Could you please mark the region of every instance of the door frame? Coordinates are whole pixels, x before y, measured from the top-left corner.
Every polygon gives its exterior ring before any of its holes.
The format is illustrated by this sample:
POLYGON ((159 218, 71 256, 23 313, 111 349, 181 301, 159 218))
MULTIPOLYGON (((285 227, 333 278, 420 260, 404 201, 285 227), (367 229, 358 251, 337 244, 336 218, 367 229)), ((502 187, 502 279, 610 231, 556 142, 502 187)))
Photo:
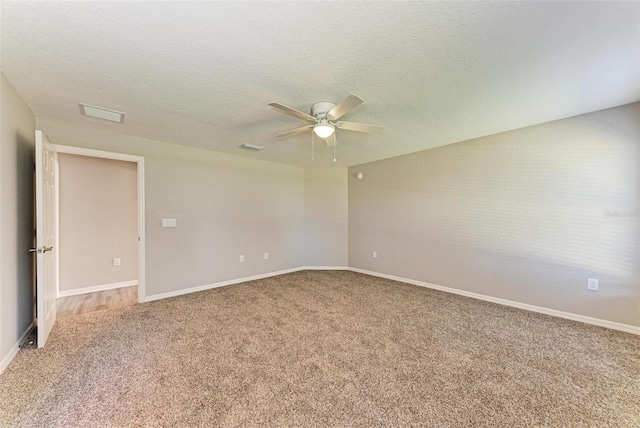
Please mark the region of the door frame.
MULTIPOLYGON (((146 295, 145 278, 145 201, 144 192, 145 186, 144 177, 144 157, 120 153, 111 152, 89 149, 78 147, 53 144, 57 153, 68 154, 123 161, 134 162, 137 164, 137 218, 138 232, 138 302, 141 303, 145 302, 146 295)), ((56 226, 56 238, 59 243, 59 214, 56 226)), ((57 288, 59 293, 59 281, 58 279, 57 288)), ((59 193, 59 185, 57 190, 59 193)))

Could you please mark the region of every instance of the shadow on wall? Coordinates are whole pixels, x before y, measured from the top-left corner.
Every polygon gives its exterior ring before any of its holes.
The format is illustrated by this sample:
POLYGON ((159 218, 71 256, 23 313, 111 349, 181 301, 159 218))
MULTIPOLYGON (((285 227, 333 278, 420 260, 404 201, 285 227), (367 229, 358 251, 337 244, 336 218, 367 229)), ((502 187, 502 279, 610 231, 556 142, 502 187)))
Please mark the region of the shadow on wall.
MULTIPOLYGON (((19 287, 16 304, 18 320, 28 320, 35 318, 35 255, 27 250, 35 246, 35 193, 34 172, 35 156, 33 140, 18 134, 16 140, 17 178, 15 191, 18 196, 16 206, 17 229, 15 246, 17 253, 16 261, 17 283, 19 287)), ((28 326, 18 325, 15 334, 19 337, 28 326)))

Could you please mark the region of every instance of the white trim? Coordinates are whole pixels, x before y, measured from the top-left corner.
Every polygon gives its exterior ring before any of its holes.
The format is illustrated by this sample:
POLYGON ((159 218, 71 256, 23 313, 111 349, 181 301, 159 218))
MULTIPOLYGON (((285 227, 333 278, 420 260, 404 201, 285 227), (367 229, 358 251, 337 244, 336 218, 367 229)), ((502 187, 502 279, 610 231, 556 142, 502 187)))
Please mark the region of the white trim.
POLYGON ((32 322, 31 324, 11 348, 8 353, 4 356, 0 362, 0 373, 1 375, 13 360, 17 354, 19 350, 20 346, 34 327, 36 325, 32 322))
POLYGON ((109 290, 138 285, 138 280, 131 280, 122 282, 106 284, 75 289, 70 290, 58 291, 58 298, 91 293, 109 290))
POLYGON ((144 163, 144 157, 133 155, 96 150, 78 147, 53 144, 58 153, 72 154, 77 155, 133 162, 137 163, 137 184, 138 206, 138 285, 138 303, 144 302, 146 297, 145 264, 145 186, 144 163))
POLYGON ((145 302, 147 302, 164 299, 206 290, 214 288, 222 287, 266 278, 305 270, 349 270, 349 266, 300 266, 302 267, 293 268, 246 277, 226 281, 198 286, 150 296, 146 296, 145 302))
POLYGON ((184 289, 174 291, 150 296, 146 296, 145 302, 149 302, 196 292, 203 291, 214 288, 222 287, 245 282, 252 281, 299 271, 305 268, 297 267, 299 268, 295 268, 278 271, 247 277, 236 279, 215 283, 184 289))
POLYGON ((640 335, 640 327, 630 325, 561 311, 537 306, 513 301, 461 290, 429 283, 361 269, 350 267, 349 270, 355 272, 420 286, 485 301, 548 315, 612 329, 638 335, 640 335))
POLYGON ((138 296, 138 302, 145 302, 146 290, 145 245, 145 183, 144 158, 141 156, 137 162, 137 175, 138 215, 138 296))
POLYGON ((54 179, 55 195, 54 199, 55 211, 55 219, 54 232, 55 244, 57 247, 54 252, 55 256, 55 264, 56 274, 55 283, 56 295, 59 295, 60 275, 60 235, 59 229, 60 219, 60 191, 59 168, 58 152, 55 150, 55 170, 54 179))
POLYGON ((299 268, 299 270, 349 270, 349 266, 304 266, 299 268))
POLYGON ((110 152, 91 149, 73 146, 69 146, 54 144, 53 145, 58 153, 70 154, 91 157, 103 158, 115 160, 119 160, 133 162, 137 162, 144 159, 143 157, 139 156, 120 153, 110 152))

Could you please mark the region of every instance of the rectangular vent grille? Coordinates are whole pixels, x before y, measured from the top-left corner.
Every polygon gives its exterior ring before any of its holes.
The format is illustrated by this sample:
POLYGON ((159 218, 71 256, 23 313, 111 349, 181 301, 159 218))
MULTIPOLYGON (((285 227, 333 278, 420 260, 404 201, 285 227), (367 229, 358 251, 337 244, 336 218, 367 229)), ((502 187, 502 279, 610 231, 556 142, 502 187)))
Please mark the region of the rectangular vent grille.
POLYGON ((79 103, 81 112, 81 114, 90 117, 119 123, 123 123, 125 114, 121 112, 116 111, 90 105, 79 103))

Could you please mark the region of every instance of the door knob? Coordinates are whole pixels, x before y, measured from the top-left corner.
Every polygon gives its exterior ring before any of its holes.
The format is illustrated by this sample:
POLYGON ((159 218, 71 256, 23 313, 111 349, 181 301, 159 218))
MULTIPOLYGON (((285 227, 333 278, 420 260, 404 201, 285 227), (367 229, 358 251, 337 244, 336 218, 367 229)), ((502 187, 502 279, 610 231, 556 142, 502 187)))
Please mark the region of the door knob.
POLYGON ((45 246, 44 247, 32 248, 27 251, 32 252, 34 252, 38 254, 45 253, 53 250, 53 246, 48 246, 50 247, 45 246))

